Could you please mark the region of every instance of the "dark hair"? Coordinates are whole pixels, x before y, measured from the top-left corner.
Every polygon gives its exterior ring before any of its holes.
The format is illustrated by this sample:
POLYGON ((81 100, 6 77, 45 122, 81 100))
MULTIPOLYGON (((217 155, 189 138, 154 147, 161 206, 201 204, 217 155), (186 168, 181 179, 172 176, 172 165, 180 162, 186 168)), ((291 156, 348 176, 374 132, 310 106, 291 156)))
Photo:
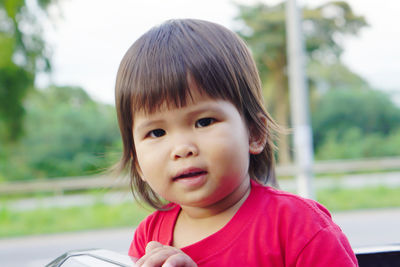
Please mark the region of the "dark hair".
POLYGON ((250 155, 249 174, 251 178, 263 184, 271 183, 276 184, 274 169, 274 154, 273 133, 277 126, 264 108, 260 78, 256 66, 249 50, 245 44, 235 33, 220 25, 206 21, 191 19, 170 20, 150 30, 138 39, 128 50, 122 60, 118 71, 116 83, 116 105, 118 120, 123 142, 123 153, 120 163, 120 170, 128 169, 130 173, 132 191, 135 197, 143 200, 157 209, 161 209, 165 204, 160 198, 141 178, 136 168, 137 162, 132 131, 134 114, 138 111, 155 112, 164 102, 169 107, 184 107, 188 98, 191 94, 188 82, 188 77, 195 82, 201 91, 213 98, 230 101, 237 109, 245 121, 252 135, 268 137, 264 150, 260 154, 250 155))

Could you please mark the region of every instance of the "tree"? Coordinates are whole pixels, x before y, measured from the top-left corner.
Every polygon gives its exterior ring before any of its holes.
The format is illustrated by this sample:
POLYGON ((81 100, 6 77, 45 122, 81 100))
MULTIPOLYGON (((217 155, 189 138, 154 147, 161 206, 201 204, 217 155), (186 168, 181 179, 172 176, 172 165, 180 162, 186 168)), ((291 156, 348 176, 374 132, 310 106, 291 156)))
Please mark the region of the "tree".
POLYGON ((349 138, 349 131, 356 129, 361 138, 369 135, 378 134, 384 137, 393 133, 400 129, 400 108, 395 105, 386 94, 379 91, 371 90, 353 90, 339 89, 327 92, 318 102, 312 116, 312 122, 314 137, 314 147, 316 151, 330 138, 334 138, 336 142, 341 142, 349 138))
POLYGON ((8 152, 7 157, 0 161, 0 179, 13 180, 23 180, 37 178, 45 178, 90 175, 105 169, 116 162, 116 158, 110 158, 110 153, 120 151, 120 136, 114 107, 93 101, 83 89, 74 87, 60 87, 52 86, 43 90, 31 90, 26 99, 26 107, 27 113, 25 123, 26 134, 8 152))
POLYGON ((45 13, 50 4, 57 0, 38 0, 34 1, 14 0, 0 0, 0 102, 0 140, 5 141, 15 141, 22 133, 22 126, 23 118, 25 113, 23 105, 23 101, 27 93, 33 86, 35 75, 38 71, 50 71, 49 50, 43 39, 43 31, 37 15, 45 13), (28 2, 38 8, 29 7, 28 2))
POLYGON ((313 115, 313 123, 314 145, 317 159, 322 160, 376 157, 400 156, 400 108, 393 103, 388 96, 382 92, 373 90, 353 90, 339 89, 329 91, 320 98, 315 108, 313 115))
MULTIPOLYGON (((289 120, 288 81, 286 71, 287 62, 286 51, 285 7, 283 3, 272 6, 260 3, 253 6, 238 5, 239 13, 237 20, 243 22, 237 33, 246 40, 251 48, 258 67, 264 86, 267 105, 280 125, 289 126, 289 120)), ((362 16, 356 16, 348 4, 341 1, 337 1, 324 4, 315 8, 303 8, 303 30, 305 38, 305 45, 309 63, 314 62, 324 66, 340 65, 340 57, 342 50, 341 39, 348 34, 357 34, 361 28, 368 25, 362 16)), ((290 152, 287 138, 280 138, 278 145, 279 149, 278 160, 283 163, 290 161, 290 152)), ((319 81, 310 81, 311 85, 319 84, 319 81)))

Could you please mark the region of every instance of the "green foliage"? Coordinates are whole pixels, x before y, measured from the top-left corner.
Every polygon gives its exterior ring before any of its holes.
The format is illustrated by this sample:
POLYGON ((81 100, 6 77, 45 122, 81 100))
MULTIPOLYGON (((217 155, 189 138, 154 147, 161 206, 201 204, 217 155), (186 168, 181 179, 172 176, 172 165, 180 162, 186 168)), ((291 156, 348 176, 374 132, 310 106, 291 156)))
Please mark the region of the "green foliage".
MULTIPOLYGON (((43 29, 39 19, 40 15, 46 15, 47 9, 50 4, 58 1, 56 0, 38 0, 31 2, 32 6, 37 6, 37 9, 29 8, 25 0, 2 0, 0 3, 0 17, 2 18, 2 22, 0 25, 0 40, 6 38, 11 40, 5 46, 7 53, 2 52, 5 57, 1 60, 6 60, 14 62, 20 67, 33 74, 38 70, 48 70, 49 66, 49 50, 43 39, 43 29)), ((4 42, 0 42, 1 47, 3 47, 4 42)))
POLYGON ((317 148, 316 154, 315 156, 317 160, 344 159, 349 159, 372 158, 381 157, 400 156, 400 129, 386 136, 379 133, 367 134, 363 135, 359 128, 354 127, 346 130, 344 133, 340 134, 336 131, 331 131, 323 144, 317 148))
POLYGON ((27 211, 15 211, 7 208, 7 204, 0 208, 0 237, 6 237, 37 234, 44 234, 83 230, 89 230, 116 227, 132 227, 139 224, 149 212, 145 210, 136 203, 128 202, 116 205, 108 205, 100 202, 94 205, 78 207, 60 208, 43 208, 27 211))
POLYGON ((313 122, 313 128, 315 132, 314 141, 317 146, 324 141, 326 134, 334 130, 338 133, 339 140, 347 130, 353 128, 358 128, 364 134, 379 133, 386 135, 392 131, 400 127, 400 109, 390 100, 388 96, 381 92, 373 90, 333 90, 326 93, 320 100, 313 112, 312 120, 313 122))
POLYGON ((328 64, 322 62, 310 61, 307 67, 307 74, 310 88, 319 90, 313 93, 323 93, 328 90, 347 89, 352 90, 356 89, 357 90, 370 89, 370 87, 366 81, 358 75, 339 62, 328 64))
POLYGON ((0 140, 15 140, 22 135, 22 120, 25 114, 25 110, 23 106, 15 103, 22 103, 28 90, 33 82, 33 75, 29 72, 12 63, 9 64, 11 65, 0 67, 0 129, 0 140))
POLYGON ((328 62, 340 56, 343 51, 342 45, 340 41, 345 35, 354 35, 358 34, 359 30, 367 25, 365 18, 354 14, 350 5, 344 1, 331 1, 313 9, 306 7, 303 10, 303 31, 305 38, 305 42, 306 50, 311 59, 322 62, 328 62))
POLYGON ((8 157, 0 161, 0 179, 15 180, 20 180, 36 178, 45 178, 69 176, 90 175, 105 169, 117 160, 109 154, 119 151, 120 139, 115 112, 112 106, 96 103, 80 88, 62 87, 51 87, 43 91, 32 91, 26 102, 27 115, 25 123, 26 133, 19 143, 8 147, 8 157))
POLYGON ((372 90, 333 90, 326 93, 319 101, 312 113, 312 119, 316 159, 321 159, 361 158, 372 157, 395 156, 400 155, 400 109, 390 100, 388 96, 381 92, 372 90))
POLYGON ((379 187, 372 187, 353 189, 334 188, 321 190, 318 190, 317 195, 317 200, 331 211, 355 210, 364 209, 384 208, 393 207, 400 207, 400 188, 398 187, 392 188, 381 186, 379 187))
MULTIPOLYGON (((236 32, 249 44, 258 67, 264 88, 264 94, 268 108, 278 123, 286 127, 290 126, 289 119, 289 98, 287 70, 285 4, 283 0, 281 4, 269 5, 262 3, 251 5, 239 5, 239 14, 237 19, 241 24, 236 32)), ((343 50, 341 41, 345 36, 357 34, 361 28, 368 25, 363 17, 355 15, 349 5, 342 1, 333 1, 314 8, 303 7, 303 27, 308 68, 313 67, 309 71, 309 82, 311 90, 322 86, 329 89, 339 84, 343 84, 348 87, 347 82, 350 80, 359 84, 363 82, 353 73, 343 66, 340 60, 340 56, 343 50)), ((278 140, 278 158, 281 163, 288 163, 290 159, 290 149, 287 138, 283 137, 278 140)), ((312 100, 317 99, 312 93, 312 100)))
POLYGON ((34 1, 30 4, 38 3, 38 8, 34 11, 30 9, 24 0, 1 0, 0 5, 0 106, 0 141, 5 142, 15 141, 21 136, 23 128, 22 125, 25 112, 23 105, 23 101, 28 91, 32 89, 35 75, 39 71, 50 71, 49 56, 50 52, 43 39, 43 30, 39 21, 38 15, 46 14, 46 9, 51 3, 56 1, 44 0, 34 1))
MULTIPOLYGON (((238 5, 239 9, 239 13, 237 20, 243 23, 241 28, 237 31, 240 36, 245 39, 250 46, 260 71, 263 82, 274 81, 274 78, 271 72, 278 71, 284 73, 286 66, 286 37, 285 14, 285 5, 283 2, 276 5, 269 5, 261 3, 252 6, 238 5)), ((303 30, 305 42, 305 46, 309 62, 319 62, 325 64, 338 63, 343 49, 340 41, 344 36, 357 34, 362 27, 367 26, 364 17, 355 15, 350 7, 346 2, 340 1, 333 1, 312 9, 307 7, 303 8, 303 30)))

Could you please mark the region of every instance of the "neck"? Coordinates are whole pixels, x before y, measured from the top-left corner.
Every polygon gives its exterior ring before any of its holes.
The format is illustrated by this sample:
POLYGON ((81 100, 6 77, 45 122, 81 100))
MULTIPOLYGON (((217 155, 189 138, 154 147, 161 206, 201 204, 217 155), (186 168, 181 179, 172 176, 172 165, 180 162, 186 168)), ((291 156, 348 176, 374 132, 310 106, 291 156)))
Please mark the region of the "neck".
POLYGON ((216 204, 206 207, 198 208, 200 207, 193 207, 181 206, 182 209, 177 219, 174 230, 173 242, 173 246, 180 248, 192 244, 209 236, 215 233, 224 227, 232 218, 250 194, 250 180, 246 179, 247 181, 243 182, 237 189, 228 196, 221 200, 216 204))

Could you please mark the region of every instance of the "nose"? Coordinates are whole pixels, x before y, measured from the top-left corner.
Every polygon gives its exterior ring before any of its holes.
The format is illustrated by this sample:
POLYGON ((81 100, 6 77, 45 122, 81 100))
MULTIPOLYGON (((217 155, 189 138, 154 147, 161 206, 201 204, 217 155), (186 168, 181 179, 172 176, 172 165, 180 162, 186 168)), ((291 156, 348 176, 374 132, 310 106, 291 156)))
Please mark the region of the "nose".
POLYGON ((192 143, 186 142, 181 142, 174 147, 171 153, 171 159, 175 160, 185 158, 196 156, 198 155, 199 151, 196 145, 192 143))

